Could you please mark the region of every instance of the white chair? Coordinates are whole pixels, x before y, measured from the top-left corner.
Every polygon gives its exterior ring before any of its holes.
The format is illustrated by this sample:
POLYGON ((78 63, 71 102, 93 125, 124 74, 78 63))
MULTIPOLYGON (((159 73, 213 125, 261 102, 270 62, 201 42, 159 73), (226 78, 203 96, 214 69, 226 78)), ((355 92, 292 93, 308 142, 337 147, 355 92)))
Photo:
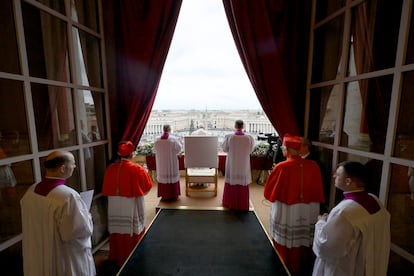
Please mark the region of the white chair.
POLYGON ((218 136, 186 136, 184 139, 184 162, 185 170, 186 192, 186 196, 189 196, 189 192, 195 193, 202 192, 213 192, 215 197, 217 196, 218 180, 218 136), (198 189, 192 188, 191 184, 195 184, 193 183, 203 184, 207 183, 212 185, 212 189, 210 186, 204 189, 198 189))

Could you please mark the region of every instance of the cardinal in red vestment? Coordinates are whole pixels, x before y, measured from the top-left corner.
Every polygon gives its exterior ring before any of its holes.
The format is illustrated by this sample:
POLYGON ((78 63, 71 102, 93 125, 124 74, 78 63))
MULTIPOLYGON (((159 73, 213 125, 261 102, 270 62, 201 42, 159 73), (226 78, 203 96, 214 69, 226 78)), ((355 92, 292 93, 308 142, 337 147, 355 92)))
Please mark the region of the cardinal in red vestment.
POLYGON ((102 194, 108 197, 108 228, 110 235, 109 241, 110 245, 109 260, 116 261, 117 266, 121 266, 125 261, 135 246, 142 237, 145 231, 145 206, 144 197, 151 189, 153 184, 151 178, 146 170, 141 166, 131 161, 133 152, 136 150, 131 141, 124 141, 119 143, 118 149, 119 161, 111 164, 106 170, 103 183, 102 194))
POLYGON ((314 257, 311 247, 314 233, 314 226, 320 212, 320 204, 324 202, 324 196, 322 180, 320 169, 315 161, 304 159, 299 155, 302 142, 300 137, 290 135, 286 134, 283 140, 282 149, 283 153, 287 160, 279 163, 274 167, 266 182, 264 189, 264 197, 272 203, 270 214, 270 235, 279 254, 292 275, 311 275, 314 257))

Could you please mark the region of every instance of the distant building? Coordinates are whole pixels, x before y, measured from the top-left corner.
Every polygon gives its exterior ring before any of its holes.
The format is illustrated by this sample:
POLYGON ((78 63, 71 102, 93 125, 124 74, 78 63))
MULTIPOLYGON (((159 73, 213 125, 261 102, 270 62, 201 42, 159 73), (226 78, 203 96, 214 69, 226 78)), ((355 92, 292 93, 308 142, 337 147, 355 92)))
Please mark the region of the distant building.
POLYGON ((235 120, 242 119, 245 123, 245 131, 253 135, 268 134, 272 134, 277 135, 277 133, 267 117, 262 110, 177 110, 161 110, 163 111, 154 110, 151 114, 141 138, 142 142, 152 141, 157 136, 163 134, 162 126, 165 124, 170 124, 172 128, 172 132, 181 137, 188 135, 200 125, 204 125, 207 130, 219 136, 223 136, 227 133, 233 131, 235 120))

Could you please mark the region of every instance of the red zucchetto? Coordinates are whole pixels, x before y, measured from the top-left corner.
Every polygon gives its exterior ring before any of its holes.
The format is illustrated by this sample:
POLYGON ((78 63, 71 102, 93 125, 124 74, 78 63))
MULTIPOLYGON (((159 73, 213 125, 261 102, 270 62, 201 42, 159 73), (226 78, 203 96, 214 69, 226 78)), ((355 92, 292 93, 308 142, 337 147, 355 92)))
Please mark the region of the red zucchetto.
POLYGON ((135 151, 135 148, 132 142, 130 141, 126 141, 128 142, 121 143, 118 147, 118 153, 121 157, 125 157, 130 155, 131 153, 135 151))
POLYGON ((283 144, 286 148, 290 148, 297 151, 300 151, 301 149, 302 142, 300 137, 296 136, 292 136, 288 134, 286 134, 283 139, 283 144))

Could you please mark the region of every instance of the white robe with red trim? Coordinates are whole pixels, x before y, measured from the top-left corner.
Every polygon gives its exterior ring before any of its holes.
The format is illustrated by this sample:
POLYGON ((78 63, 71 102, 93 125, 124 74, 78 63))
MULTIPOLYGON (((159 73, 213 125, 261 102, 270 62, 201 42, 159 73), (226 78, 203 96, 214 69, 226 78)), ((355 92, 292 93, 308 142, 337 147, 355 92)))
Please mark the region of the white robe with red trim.
POLYGON ((179 164, 178 155, 182 148, 181 142, 174 135, 169 135, 168 139, 162 139, 159 137, 156 138, 154 145, 154 149, 156 161, 157 182, 165 184, 173 184, 177 183, 180 179, 179 164))

